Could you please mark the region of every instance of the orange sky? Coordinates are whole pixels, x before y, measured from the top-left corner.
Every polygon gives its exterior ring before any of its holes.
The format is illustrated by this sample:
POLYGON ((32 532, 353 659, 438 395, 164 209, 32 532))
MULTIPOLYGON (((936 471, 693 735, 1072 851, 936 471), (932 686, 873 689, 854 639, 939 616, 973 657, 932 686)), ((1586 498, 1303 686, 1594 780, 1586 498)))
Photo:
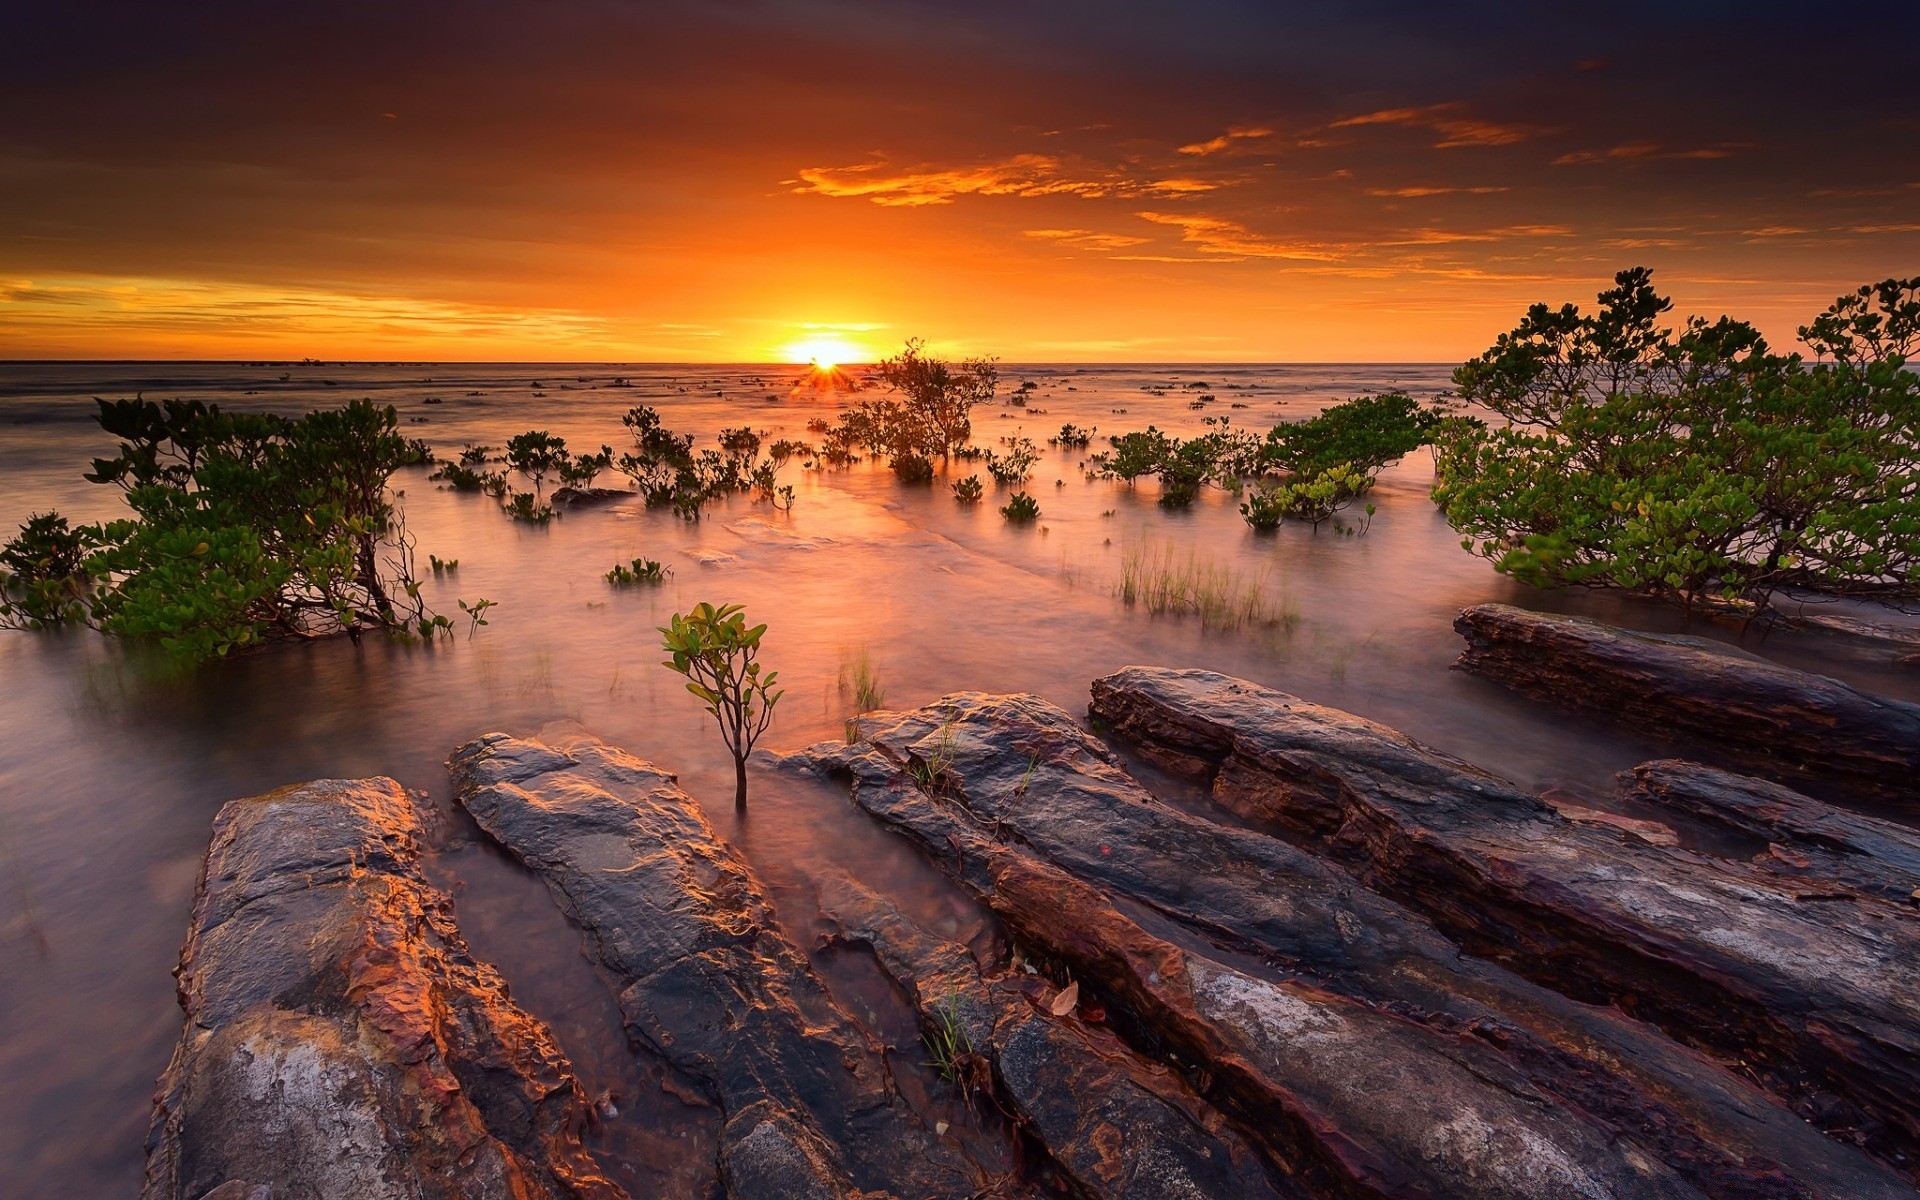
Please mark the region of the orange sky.
POLYGON ((1481 350, 1534 300, 1588 301, 1617 268, 1645 263, 1683 311, 1744 316, 1780 343, 1837 293, 1861 281, 1920 271, 1920 103, 1901 79, 1917 23, 1909 6, 1862 6, 1858 44, 1804 36, 1789 5, 1627 5, 1601 26, 1514 24, 1505 5, 1190 3, 939 4, 772 0, 680 4, 600 1, 545 5, 328 5, 324 24, 262 5, 42 5, 0 51, 11 119, 0 123, 0 356, 742 361, 886 351, 919 334, 940 350, 1027 360, 1456 360, 1481 350))

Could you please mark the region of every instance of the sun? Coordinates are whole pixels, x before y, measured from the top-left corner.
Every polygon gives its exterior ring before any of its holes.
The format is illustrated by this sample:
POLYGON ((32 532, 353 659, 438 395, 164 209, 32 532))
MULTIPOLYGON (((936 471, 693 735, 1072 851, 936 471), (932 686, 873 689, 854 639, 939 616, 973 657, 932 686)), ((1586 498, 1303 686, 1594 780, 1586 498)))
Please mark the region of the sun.
POLYGON ((851 362, 864 361, 865 357, 861 349, 840 337, 831 335, 816 335, 801 339, 784 347, 782 354, 789 361, 796 363, 809 363, 821 370, 830 370, 851 362))

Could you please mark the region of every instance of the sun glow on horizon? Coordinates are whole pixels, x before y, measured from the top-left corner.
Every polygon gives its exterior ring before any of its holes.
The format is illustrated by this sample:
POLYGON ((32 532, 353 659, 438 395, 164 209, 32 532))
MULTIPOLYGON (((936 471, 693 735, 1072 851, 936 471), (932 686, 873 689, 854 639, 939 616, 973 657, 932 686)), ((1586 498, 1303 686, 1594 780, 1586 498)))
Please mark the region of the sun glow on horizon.
POLYGON ((870 352, 835 334, 813 334, 788 344, 780 351, 786 360, 798 364, 810 364, 823 372, 852 363, 872 361, 870 352))

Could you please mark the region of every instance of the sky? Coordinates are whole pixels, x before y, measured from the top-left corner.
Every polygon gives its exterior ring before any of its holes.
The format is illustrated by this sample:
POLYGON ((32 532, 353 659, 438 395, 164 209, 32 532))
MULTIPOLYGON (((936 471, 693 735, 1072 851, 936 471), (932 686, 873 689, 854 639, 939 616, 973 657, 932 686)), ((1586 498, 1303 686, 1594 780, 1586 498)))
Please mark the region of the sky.
POLYGON ((1454 361, 1479 353, 1536 301, 1588 303, 1618 269, 1646 264, 1681 312, 1752 319, 1779 347, 1838 294, 1868 280, 1920 273, 1920 89, 1912 84, 1920 4, 1627 3, 1596 6, 1407 2, 760 0, 265 4, 0 2, 0 358, 259 358, 628 361, 867 359, 920 335, 938 352, 1034 361, 1454 361))

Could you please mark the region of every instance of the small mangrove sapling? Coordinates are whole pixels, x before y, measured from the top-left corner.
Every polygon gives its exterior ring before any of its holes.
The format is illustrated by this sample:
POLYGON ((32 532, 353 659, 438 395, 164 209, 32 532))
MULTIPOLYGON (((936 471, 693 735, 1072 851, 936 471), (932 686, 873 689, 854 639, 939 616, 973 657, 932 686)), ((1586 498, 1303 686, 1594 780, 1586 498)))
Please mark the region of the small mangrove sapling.
POLYGON ((746 761, 760 735, 767 729, 783 690, 776 690, 777 672, 763 672, 757 656, 767 625, 747 626, 743 606, 698 604, 687 614, 674 613, 668 626, 658 628, 670 658, 663 665, 687 678, 686 689, 703 703, 720 726, 723 740, 735 760, 736 808, 744 812, 747 800, 746 761))

